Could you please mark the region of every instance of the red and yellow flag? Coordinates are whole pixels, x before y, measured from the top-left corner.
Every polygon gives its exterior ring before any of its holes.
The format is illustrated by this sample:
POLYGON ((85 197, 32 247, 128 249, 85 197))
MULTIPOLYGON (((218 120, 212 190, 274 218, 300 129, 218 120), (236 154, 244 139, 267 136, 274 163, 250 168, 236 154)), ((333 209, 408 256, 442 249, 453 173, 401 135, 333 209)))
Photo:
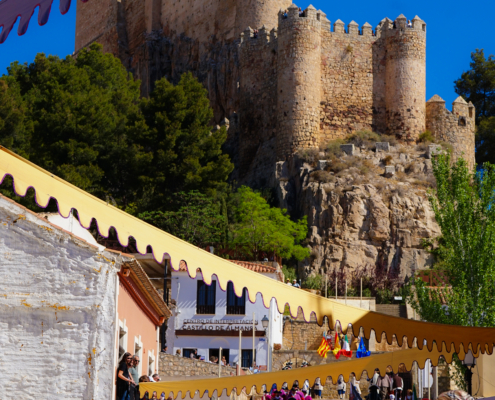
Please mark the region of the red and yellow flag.
POLYGON ((334 347, 332 351, 338 360, 339 355, 340 357, 339 351, 340 353, 341 349, 339 338, 337 333, 335 333, 335 343, 334 347))
POLYGON ((324 335, 322 341, 317 351, 318 353, 321 357, 325 358, 327 357, 327 353, 331 350, 331 347, 324 335))

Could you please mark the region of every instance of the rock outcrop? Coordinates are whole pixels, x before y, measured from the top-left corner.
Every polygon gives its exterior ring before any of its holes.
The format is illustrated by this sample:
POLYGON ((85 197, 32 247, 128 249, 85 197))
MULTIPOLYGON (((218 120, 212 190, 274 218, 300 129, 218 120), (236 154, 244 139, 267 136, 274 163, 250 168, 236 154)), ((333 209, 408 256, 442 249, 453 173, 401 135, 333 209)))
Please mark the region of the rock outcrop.
POLYGON ((294 157, 288 161, 278 163, 276 170, 278 197, 282 207, 286 208, 295 216, 307 215, 309 231, 307 244, 311 250, 311 259, 299 265, 299 274, 303 277, 313 274, 322 274, 344 269, 350 272, 366 265, 384 265, 405 280, 417 270, 428 268, 433 264, 433 256, 423 248, 423 240, 437 237, 441 234, 427 197, 427 189, 435 185, 431 160, 426 158, 426 146, 409 147, 391 146, 389 152, 357 148, 352 157, 345 153, 334 155, 324 163, 320 159, 329 155, 324 153, 294 157), (322 171, 316 167, 326 166, 322 171))

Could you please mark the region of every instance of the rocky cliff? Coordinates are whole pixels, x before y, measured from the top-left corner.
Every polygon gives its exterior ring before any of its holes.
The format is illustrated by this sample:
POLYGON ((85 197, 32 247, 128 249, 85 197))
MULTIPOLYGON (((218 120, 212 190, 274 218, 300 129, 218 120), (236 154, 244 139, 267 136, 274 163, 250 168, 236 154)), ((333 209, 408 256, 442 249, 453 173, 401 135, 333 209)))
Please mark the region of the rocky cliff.
POLYGON ((338 270, 351 272, 368 265, 382 265, 405 281, 415 270, 429 268, 432 264, 434 257, 422 247, 423 239, 429 239, 441 235, 427 197, 427 190, 436 184, 432 172, 431 149, 425 145, 403 147, 398 144, 367 144, 359 147, 344 146, 346 153, 337 148, 326 152, 300 154, 287 161, 277 163, 276 174, 278 197, 281 204, 295 216, 307 215, 309 230, 307 244, 311 250, 311 260, 299 264, 299 274, 301 278, 313 274, 326 274, 338 270))

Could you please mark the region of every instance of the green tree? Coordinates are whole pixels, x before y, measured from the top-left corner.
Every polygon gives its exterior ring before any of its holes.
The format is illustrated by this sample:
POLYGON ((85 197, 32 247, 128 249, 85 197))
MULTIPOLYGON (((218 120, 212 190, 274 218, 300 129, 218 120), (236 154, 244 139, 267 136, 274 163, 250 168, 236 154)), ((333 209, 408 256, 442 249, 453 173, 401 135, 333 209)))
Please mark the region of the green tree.
POLYGON ((474 105, 476 109, 476 118, 478 123, 483 117, 495 116, 495 57, 492 55, 486 57, 483 49, 477 49, 471 55, 471 61, 470 65, 471 69, 462 73, 461 77, 454 82, 454 86, 456 93, 464 97, 468 102, 471 101, 474 105))
POLYGON ((140 113, 139 82, 134 81, 117 58, 109 54, 103 54, 100 45, 94 44, 88 49, 83 49, 76 59, 69 56, 64 59, 39 53, 32 64, 13 63, 8 69, 8 75, 1 78, 2 86, 8 85, 7 95, 0 93, 3 100, 15 94, 22 114, 23 124, 18 124, 24 132, 14 139, 10 126, 0 127, 0 140, 38 165, 83 189, 102 198, 111 197, 125 208, 131 192, 137 190, 137 182, 131 170, 138 165, 138 148, 129 138, 144 128, 144 121, 140 113))
POLYGON ((207 91, 190 73, 185 73, 175 87, 164 78, 157 82, 154 90, 149 99, 143 99, 142 109, 148 128, 143 141, 144 148, 152 154, 146 189, 149 195, 145 202, 145 208, 159 209, 170 192, 197 190, 212 196, 227 189, 227 179, 233 168, 229 155, 223 154, 221 148, 227 137, 226 128, 212 131, 210 125, 213 114, 207 95, 207 91))
MULTIPOLYGON (((437 181, 436 193, 430 194, 430 200, 438 223, 442 232, 441 242, 437 252, 441 260, 440 265, 447 278, 447 286, 439 288, 431 288, 420 278, 413 279, 407 299, 423 320, 453 325, 491 327, 495 326, 495 260, 494 256, 495 230, 495 166, 485 162, 482 171, 476 173, 469 170, 464 159, 459 159, 451 168, 450 155, 439 155, 433 163, 434 174, 437 181)), ((459 360, 455 358, 457 369, 453 377, 460 386, 465 386, 463 372, 465 368, 459 360)))
POLYGON ((182 239, 199 247, 204 248, 209 245, 216 245, 222 242, 225 233, 226 219, 222 212, 222 203, 214 202, 212 198, 197 191, 191 191, 187 193, 180 192, 173 195, 169 201, 167 207, 173 211, 149 211, 139 214, 140 218, 182 239))
POLYGON ((241 249, 244 253, 257 260, 262 252, 269 252, 286 259, 293 257, 299 260, 309 257, 309 250, 301 246, 300 242, 306 237, 308 229, 306 216, 293 223, 285 210, 270 206, 260 194, 247 187, 243 186, 233 195, 232 206, 231 243, 241 249))
POLYGON ((433 163, 434 174, 437 181, 436 193, 430 195, 430 201, 442 233, 442 265, 448 280, 449 287, 444 289, 440 293, 436 290, 428 288, 420 278, 415 280, 415 299, 411 297, 412 304, 423 319, 448 324, 485 327, 495 325, 495 218, 495 167, 489 163, 484 164, 482 173, 471 172, 463 159, 460 159, 450 168, 450 155, 440 155, 433 163), (447 307, 444 307, 442 296, 445 301, 447 307))
POLYGON ((471 101, 474 105, 476 109, 476 121, 478 128, 476 135, 476 160, 479 165, 485 162, 495 162, 495 58, 492 54, 486 57, 483 49, 477 49, 471 55, 470 69, 462 74, 461 77, 454 82, 456 93, 463 96, 468 102, 471 101))
POLYGON ((486 162, 495 162, 495 116, 491 116, 482 118, 477 128, 476 137, 476 160, 478 164, 482 164, 486 162))
MULTIPOLYGON (((116 56, 103 53, 101 45, 93 44, 90 48, 81 50, 76 58, 69 56, 64 59, 39 53, 32 64, 13 63, 8 69, 8 75, 0 77, 0 144, 12 150, 75 185, 134 214, 147 211, 167 211, 167 200, 171 193, 194 190, 213 195, 227 189, 226 179, 234 167, 227 155, 222 153, 221 147, 226 139, 225 128, 211 132, 212 113, 205 88, 190 74, 184 75, 176 87, 164 80, 159 81, 150 99, 140 99, 140 82, 133 79, 116 56)), ((3 189, 3 193, 13 196, 11 189, 3 189)))

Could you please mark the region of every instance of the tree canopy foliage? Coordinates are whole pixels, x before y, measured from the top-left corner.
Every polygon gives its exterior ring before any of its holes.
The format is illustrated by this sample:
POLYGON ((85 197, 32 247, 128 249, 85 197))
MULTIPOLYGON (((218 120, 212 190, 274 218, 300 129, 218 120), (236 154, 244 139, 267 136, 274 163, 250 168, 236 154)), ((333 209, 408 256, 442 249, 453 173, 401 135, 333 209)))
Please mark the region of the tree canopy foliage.
POLYGON ((199 247, 204 248, 209 245, 217 245, 225 242, 227 222, 225 204, 223 197, 218 203, 212 198, 196 191, 189 192, 180 192, 173 195, 169 200, 170 204, 167 208, 171 211, 147 211, 138 215, 142 219, 167 232, 199 247))
POLYGON ((474 105, 476 109, 476 121, 478 128, 476 139, 476 158, 478 165, 487 161, 495 164, 495 58, 492 54, 486 57, 483 49, 477 49, 471 56, 470 70, 463 73, 460 78, 454 82, 456 93, 463 96, 468 102, 471 101, 474 105))
POLYGON ((293 258, 300 260, 309 257, 309 250, 301 246, 300 242, 306 237, 308 229, 306 216, 295 222, 290 219, 286 210, 275 207, 270 207, 266 200, 259 194, 244 186, 237 190, 232 199, 232 207, 231 240, 232 244, 241 248, 244 253, 259 259, 261 252, 273 253, 282 258, 293 258))
MULTIPOLYGON (((202 248, 211 245, 235 250, 241 257, 258 259, 266 251, 279 257, 303 259, 308 251, 299 244, 307 235, 307 224, 305 218, 293 223, 284 210, 269 206, 261 195, 245 187, 233 192, 226 182, 234 167, 228 155, 221 151, 228 134, 225 128, 211 130, 212 113, 206 89, 189 73, 184 74, 175 86, 163 78, 157 82, 149 98, 140 98, 140 82, 134 80, 115 56, 103 53, 101 45, 93 44, 87 49, 81 50, 76 57, 69 56, 64 59, 39 53, 32 64, 13 63, 8 69, 8 74, 0 77, 0 144, 75 185, 160 228, 202 248)), ((32 190, 28 195, 29 201, 16 197, 10 187, 3 185, 0 192, 35 209, 32 190)))
POLYGON ((183 190, 195 190, 212 194, 227 187, 226 181, 234 166, 227 155, 222 153, 221 147, 226 138, 225 128, 211 133, 210 121, 213 114, 209 104, 206 89, 190 74, 184 74, 176 87, 163 79, 158 81, 150 99, 140 99, 139 81, 135 81, 117 58, 110 54, 103 54, 100 45, 94 44, 79 52, 77 58, 69 56, 64 59, 39 53, 32 65, 13 63, 8 69, 8 74, 0 79, 0 143, 40 166, 83 189, 103 199, 109 199, 118 206, 132 213, 143 212, 150 209, 159 210, 165 204, 164 197, 183 190))
POLYGON ((495 166, 487 163, 483 165, 483 171, 478 173, 469 170, 465 161, 460 158, 451 168, 449 155, 439 155, 433 163, 434 172, 437 182, 436 192, 430 196, 430 201, 442 233, 442 245, 440 249, 441 266, 447 278, 447 285, 441 289, 431 289, 419 278, 415 280, 415 295, 409 299, 412 305, 424 320, 448 324, 486 327, 495 325, 495 166))

